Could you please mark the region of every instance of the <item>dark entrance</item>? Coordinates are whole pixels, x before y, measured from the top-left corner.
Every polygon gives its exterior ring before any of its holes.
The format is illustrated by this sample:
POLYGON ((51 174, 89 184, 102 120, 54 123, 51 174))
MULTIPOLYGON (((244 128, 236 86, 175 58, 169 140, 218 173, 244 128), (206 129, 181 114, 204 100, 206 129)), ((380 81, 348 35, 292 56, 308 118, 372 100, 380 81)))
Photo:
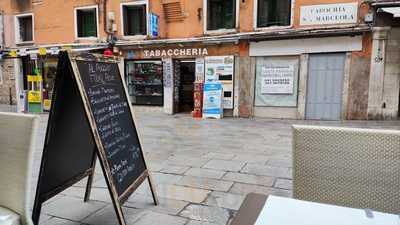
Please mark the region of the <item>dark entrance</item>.
POLYGON ((189 112, 193 111, 194 103, 193 96, 195 76, 195 61, 191 60, 184 60, 180 61, 180 75, 179 96, 179 112, 189 112))

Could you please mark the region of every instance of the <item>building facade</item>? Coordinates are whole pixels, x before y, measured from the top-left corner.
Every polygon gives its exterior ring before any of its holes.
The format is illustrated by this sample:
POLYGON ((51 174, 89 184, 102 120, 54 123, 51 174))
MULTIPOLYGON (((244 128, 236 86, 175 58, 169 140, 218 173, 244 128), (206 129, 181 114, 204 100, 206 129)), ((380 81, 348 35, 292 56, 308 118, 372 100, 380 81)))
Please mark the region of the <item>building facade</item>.
POLYGON ((193 82, 220 81, 223 85, 223 106, 225 116, 329 120, 354 119, 397 119, 399 115, 400 78, 398 64, 397 17, 378 2, 357 0, 117 0, 79 0, 63 1, 62 8, 57 0, 2 0, 0 4, 1 16, 2 69, 0 73, 0 103, 24 104, 22 92, 32 88, 27 76, 35 72, 42 75, 41 86, 47 98, 51 98, 58 51, 65 49, 73 51, 87 51, 101 53, 107 48, 123 58, 123 71, 133 104, 149 107, 169 114, 193 111, 193 82))

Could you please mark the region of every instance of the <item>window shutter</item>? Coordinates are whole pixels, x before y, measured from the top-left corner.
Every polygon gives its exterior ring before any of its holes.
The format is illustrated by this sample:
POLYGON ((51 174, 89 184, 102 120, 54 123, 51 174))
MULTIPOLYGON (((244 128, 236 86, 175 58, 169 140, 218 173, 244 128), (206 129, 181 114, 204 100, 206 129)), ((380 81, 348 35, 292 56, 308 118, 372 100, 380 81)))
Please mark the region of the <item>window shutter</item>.
POLYGON ((173 22, 180 21, 184 20, 184 16, 185 17, 182 9, 182 5, 180 1, 179 0, 175 0, 169 1, 165 0, 162 4, 163 6, 164 14, 167 22, 173 22))

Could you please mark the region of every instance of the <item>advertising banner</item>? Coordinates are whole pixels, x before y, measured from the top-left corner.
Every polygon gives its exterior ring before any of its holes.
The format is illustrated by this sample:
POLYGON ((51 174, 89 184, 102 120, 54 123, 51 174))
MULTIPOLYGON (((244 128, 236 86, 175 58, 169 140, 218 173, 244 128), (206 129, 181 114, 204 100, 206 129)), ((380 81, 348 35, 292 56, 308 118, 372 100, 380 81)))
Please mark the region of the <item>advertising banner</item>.
POLYGON ((213 82, 215 83, 205 83, 204 85, 203 112, 203 118, 212 118, 221 119, 223 115, 222 98, 223 93, 222 88, 222 84, 218 82, 213 82))

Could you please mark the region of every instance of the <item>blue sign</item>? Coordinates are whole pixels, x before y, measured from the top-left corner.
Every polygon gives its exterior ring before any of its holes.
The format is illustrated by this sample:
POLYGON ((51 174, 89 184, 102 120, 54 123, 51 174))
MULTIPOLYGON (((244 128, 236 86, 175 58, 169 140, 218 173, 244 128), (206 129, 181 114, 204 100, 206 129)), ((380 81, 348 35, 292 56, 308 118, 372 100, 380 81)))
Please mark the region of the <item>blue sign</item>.
POLYGON ((203 116, 205 118, 215 118, 219 119, 222 118, 223 114, 222 99, 223 90, 222 85, 220 82, 214 82, 212 83, 205 83, 204 85, 203 116))
POLYGON ((154 38, 159 36, 159 16, 153 13, 150 13, 149 16, 149 22, 150 26, 149 27, 150 31, 150 36, 154 38))
POLYGON ((129 52, 128 50, 127 57, 129 59, 134 59, 135 55, 134 51, 130 50, 129 52))

